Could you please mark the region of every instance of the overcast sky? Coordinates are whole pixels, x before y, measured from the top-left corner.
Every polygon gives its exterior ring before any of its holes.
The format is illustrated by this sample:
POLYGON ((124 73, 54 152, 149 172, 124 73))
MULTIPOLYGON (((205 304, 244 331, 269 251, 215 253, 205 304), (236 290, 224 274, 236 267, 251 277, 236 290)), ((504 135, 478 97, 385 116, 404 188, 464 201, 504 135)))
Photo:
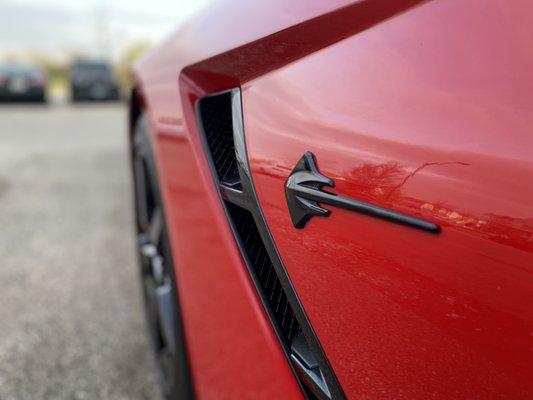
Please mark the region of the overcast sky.
POLYGON ((0 0, 0 58, 8 56, 30 54, 30 53, 49 54, 55 57, 62 57, 70 55, 85 54, 97 56, 106 54, 116 59, 127 44, 144 40, 156 42, 177 27, 187 17, 203 8, 210 0, 0 0))

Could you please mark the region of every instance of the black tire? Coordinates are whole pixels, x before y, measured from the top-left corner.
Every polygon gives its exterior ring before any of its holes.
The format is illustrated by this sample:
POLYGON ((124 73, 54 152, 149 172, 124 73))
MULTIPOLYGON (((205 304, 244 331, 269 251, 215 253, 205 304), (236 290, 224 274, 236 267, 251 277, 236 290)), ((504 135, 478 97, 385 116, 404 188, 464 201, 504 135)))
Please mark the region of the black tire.
POLYGON ((158 376, 164 396, 170 400, 193 399, 193 394, 187 359, 183 328, 171 250, 164 215, 162 200, 159 188, 154 158, 151 146, 148 125, 144 116, 140 116, 135 123, 132 141, 132 164, 134 183, 136 228, 142 288, 149 331, 158 376))

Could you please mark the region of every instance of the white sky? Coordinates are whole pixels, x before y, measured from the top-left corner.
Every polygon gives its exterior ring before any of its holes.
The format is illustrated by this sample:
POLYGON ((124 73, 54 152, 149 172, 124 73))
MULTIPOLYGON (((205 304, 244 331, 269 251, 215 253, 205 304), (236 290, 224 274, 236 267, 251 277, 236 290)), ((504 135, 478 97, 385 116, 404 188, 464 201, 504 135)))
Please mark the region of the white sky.
POLYGON ((189 16, 204 7, 210 0, 55 0, 0 0, 0 59, 5 57, 22 56, 29 54, 45 54, 58 58, 81 54, 96 56, 109 56, 115 59, 119 57, 125 46, 133 42, 146 40, 154 44, 175 28, 189 16))

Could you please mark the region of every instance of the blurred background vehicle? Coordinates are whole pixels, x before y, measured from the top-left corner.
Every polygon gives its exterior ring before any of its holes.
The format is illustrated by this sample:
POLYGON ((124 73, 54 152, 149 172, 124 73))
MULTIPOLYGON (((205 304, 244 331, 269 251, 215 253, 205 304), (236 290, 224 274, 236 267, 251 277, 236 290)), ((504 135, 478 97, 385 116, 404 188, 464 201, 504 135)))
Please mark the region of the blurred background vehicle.
POLYGON ((106 62, 92 61, 77 61, 70 66, 69 80, 71 92, 71 100, 75 102, 87 100, 119 100, 119 88, 117 80, 110 66, 106 62))
POLYGON ((15 102, 26 101, 44 103, 46 100, 46 86, 47 80, 44 72, 40 68, 26 65, 0 65, 0 101, 7 102, 15 102))

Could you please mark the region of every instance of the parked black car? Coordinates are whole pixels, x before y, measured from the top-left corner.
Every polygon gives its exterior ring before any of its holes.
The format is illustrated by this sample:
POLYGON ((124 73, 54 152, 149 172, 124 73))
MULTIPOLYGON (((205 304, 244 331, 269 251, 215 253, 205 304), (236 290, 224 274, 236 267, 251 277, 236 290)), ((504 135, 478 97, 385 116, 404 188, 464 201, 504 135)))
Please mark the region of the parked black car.
POLYGON ((109 65, 103 62, 85 62, 77 62, 72 65, 70 69, 70 75, 71 97, 72 101, 99 100, 119 100, 119 93, 118 84, 112 70, 109 65))
POLYGON ((0 101, 5 102, 32 101, 30 102, 46 102, 46 77, 44 72, 39 68, 23 65, 4 65, 0 67, 0 101))

